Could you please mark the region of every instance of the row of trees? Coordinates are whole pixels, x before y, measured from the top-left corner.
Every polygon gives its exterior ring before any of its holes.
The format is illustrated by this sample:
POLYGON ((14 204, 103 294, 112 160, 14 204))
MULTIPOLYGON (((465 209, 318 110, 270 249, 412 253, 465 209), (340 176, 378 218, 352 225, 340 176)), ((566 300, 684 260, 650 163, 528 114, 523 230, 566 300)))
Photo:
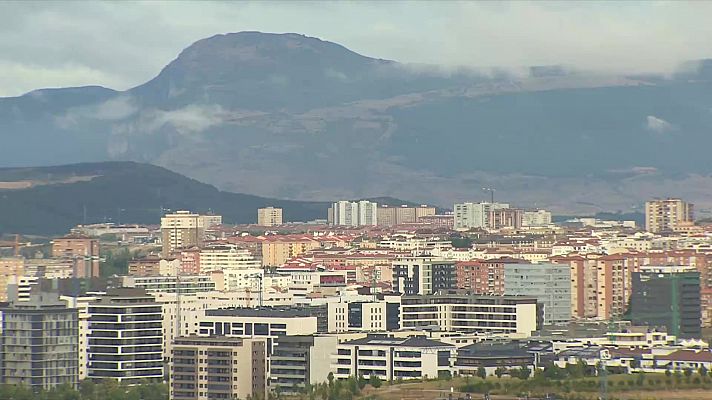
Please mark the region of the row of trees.
POLYGON ((100 383, 95 383, 86 379, 80 385, 78 391, 68 385, 61 385, 47 391, 34 392, 29 388, 25 386, 7 385, 0 385, 0 399, 5 400, 168 400, 168 389, 167 385, 161 383, 132 386, 124 386, 113 380, 105 380, 100 383))

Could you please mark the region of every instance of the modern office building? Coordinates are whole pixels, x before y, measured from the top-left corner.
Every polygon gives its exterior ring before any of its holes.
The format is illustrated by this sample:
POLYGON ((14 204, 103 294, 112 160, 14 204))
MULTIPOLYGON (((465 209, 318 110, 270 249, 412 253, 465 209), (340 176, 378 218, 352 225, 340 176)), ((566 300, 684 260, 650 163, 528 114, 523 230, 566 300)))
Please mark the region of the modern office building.
POLYGON ((307 385, 314 385, 325 382, 331 370, 331 357, 336 351, 338 340, 336 336, 303 335, 305 336, 279 336, 276 340, 270 360, 270 375, 272 388, 280 393, 288 395, 298 394, 307 385))
POLYGON ((393 277, 392 288, 394 292, 404 295, 423 295, 432 294, 440 290, 454 289, 457 282, 455 268, 455 261, 436 257, 424 256, 416 257, 398 257, 392 263, 393 277))
POLYGON ((487 228, 492 230, 511 229, 519 229, 522 227, 523 219, 523 210, 512 208, 494 208, 489 211, 487 222, 487 228))
POLYGON ((88 312, 89 316, 88 355, 88 378, 93 379, 113 379, 125 384, 137 384, 155 381, 162 381, 164 377, 163 364, 162 306, 143 289, 129 288, 108 289, 106 295, 101 296, 89 304, 88 312))
POLYGON ((692 267, 670 266, 642 266, 639 272, 634 272, 632 281, 633 287, 629 311, 630 319, 634 325, 646 325, 652 327, 665 327, 668 333, 676 336, 690 338, 697 338, 701 337, 700 273, 692 267))
POLYGON ((193 246, 201 246, 204 239, 205 225, 205 219, 198 214, 192 213, 188 211, 177 211, 176 213, 168 214, 161 218, 162 252, 163 257, 168 257, 174 252, 180 249, 189 248, 193 246))
POLYGON ((170 399, 192 399, 190 400, 265 398, 267 393, 267 363, 265 339, 255 338, 240 338, 220 336, 206 337, 191 336, 176 338, 173 344, 170 368, 170 399))
POLYGON ((358 202, 344 201, 339 201, 332 204, 329 213, 331 217, 331 224, 339 226, 375 226, 378 222, 378 207, 377 203, 363 200, 358 202))
POLYGON ((0 383, 8 385, 18 385, 30 387, 33 391, 48 390, 60 385, 66 385, 77 389, 79 378, 79 330, 77 309, 67 307, 66 303, 60 300, 57 293, 32 293, 28 301, 14 302, 2 308, 2 333, 0 337, 0 383))
POLYGON ((485 202, 477 203, 465 202, 467 203, 458 203, 454 205, 454 230, 484 229, 490 227, 490 212, 499 209, 505 209, 509 208, 509 205, 504 203, 489 203, 485 202))
POLYGON ((283 211, 281 208, 269 207, 264 208, 258 208, 258 225, 268 227, 282 225, 283 221, 283 211))
POLYGON ((572 308, 571 303, 571 271, 569 265, 541 263, 542 264, 504 264, 504 290, 506 295, 535 297, 544 307, 544 325, 568 323, 571 319, 572 308))
POLYGON ((99 277, 100 254, 99 239, 78 235, 70 235, 52 240, 52 257, 57 258, 68 258, 72 260, 74 269, 73 273, 73 277, 80 278, 86 278, 99 277))
POLYGON ((451 376, 453 370, 452 365, 456 346, 421 337, 394 338, 383 335, 369 335, 363 338, 345 342, 338 344, 333 367, 336 371, 334 377, 338 379, 345 379, 352 376, 362 376, 368 379, 373 376, 377 377, 383 381, 434 378, 445 376, 451 376))
POLYGON ((515 333, 527 336, 540 328, 543 321, 543 315, 535 297, 527 296, 496 296, 478 295, 465 291, 464 290, 443 291, 434 295, 401 296, 401 329, 433 330, 468 333, 482 332, 497 333, 515 333))
POLYGON ((645 206, 646 230, 653 233, 668 232, 674 231, 676 227, 686 224, 690 224, 694 222, 693 208, 693 204, 684 201, 680 199, 672 198, 667 199, 647 201, 645 206))

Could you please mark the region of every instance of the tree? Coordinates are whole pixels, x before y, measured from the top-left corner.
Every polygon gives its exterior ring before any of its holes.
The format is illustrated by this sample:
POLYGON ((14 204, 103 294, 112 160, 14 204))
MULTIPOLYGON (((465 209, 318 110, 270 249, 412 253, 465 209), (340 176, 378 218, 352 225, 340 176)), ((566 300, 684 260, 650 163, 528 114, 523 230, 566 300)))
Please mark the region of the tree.
POLYGON ((507 369, 504 367, 501 366, 496 368, 494 374, 498 377, 496 378, 500 378, 507 373, 507 369))
POLYGON ((641 365, 640 360, 633 358, 635 359, 631 360, 629 365, 631 369, 636 369, 640 368, 641 365))
POLYGON ((380 378, 377 375, 373 374, 369 377, 369 384, 374 388, 378 388, 382 386, 382 382, 380 378))
POLYGON ((478 367, 476 374, 477 376, 483 379, 486 379, 487 375, 486 369, 484 367, 480 366, 481 367, 478 367))
POLYGON ((368 382, 362 374, 359 374, 357 381, 358 386, 359 390, 362 390, 366 386, 368 382))
POLYGON ((698 373, 703 379, 707 377, 709 370, 703 365, 699 367, 698 372, 698 373))
POLYGON ((519 372, 518 377, 523 380, 527 380, 530 376, 531 375, 531 371, 527 366, 523 365, 520 369, 519 372))
POLYGON ((683 372, 685 376, 687 381, 689 381, 693 373, 693 369, 688 367, 689 368, 685 368, 683 372))
POLYGON ((668 377, 672 376, 672 373, 671 368, 670 370, 669 368, 665 370, 665 375, 668 377))
POLYGON ((328 376, 327 377, 328 385, 330 388, 334 386, 334 376, 333 372, 329 372, 328 376))

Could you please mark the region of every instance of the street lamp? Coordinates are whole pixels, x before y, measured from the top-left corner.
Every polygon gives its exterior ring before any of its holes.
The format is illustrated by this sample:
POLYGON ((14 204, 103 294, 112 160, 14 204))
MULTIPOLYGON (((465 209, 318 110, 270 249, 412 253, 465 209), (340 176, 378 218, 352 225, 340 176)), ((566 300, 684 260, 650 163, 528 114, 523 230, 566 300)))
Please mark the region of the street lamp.
POLYGON ((496 190, 495 188, 485 187, 483 187, 482 190, 485 191, 490 192, 491 203, 494 203, 494 193, 496 190))

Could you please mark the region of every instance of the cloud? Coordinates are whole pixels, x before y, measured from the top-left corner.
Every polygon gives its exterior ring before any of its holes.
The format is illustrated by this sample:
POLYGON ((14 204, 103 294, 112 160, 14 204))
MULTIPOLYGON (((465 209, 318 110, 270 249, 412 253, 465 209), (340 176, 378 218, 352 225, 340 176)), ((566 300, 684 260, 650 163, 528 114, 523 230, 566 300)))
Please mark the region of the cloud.
POLYGON ((661 118, 654 116, 650 115, 646 117, 646 130, 659 134, 661 134, 673 131, 675 128, 673 125, 661 118))
POLYGON ((0 7, 0 96, 18 95, 42 87, 57 87, 96 84, 123 90, 140 84, 152 78, 185 47, 195 41, 218 33, 254 30, 273 32, 297 32, 339 43, 364 55, 413 63, 490 68, 514 69, 534 65, 569 65, 582 70, 638 72, 671 72, 682 61, 712 56, 712 25, 708 21, 712 4, 707 2, 329 2, 156 2, 125 3, 115 2, 3 2, 0 7))
POLYGON ((189 134, 201 132, 209 128, 220 124, 225 121, 228 117, 227 113, 219 105, 191 105, 180 109, 168 111, 155 110, 147 116, 148 125, 147 126, 150 131, 154 131, 166 125, 171 125, 179 134, 189 134))
POLYGON ((75 127, 80 123, 89 120, 116 121, 125 119, 135 114, 139 109, 131 97, 126 95, 119 96, 95 105, 84 106, 71 108, 63 114, 55 118, 55 124, 62 129, 69 129, 75 127))

